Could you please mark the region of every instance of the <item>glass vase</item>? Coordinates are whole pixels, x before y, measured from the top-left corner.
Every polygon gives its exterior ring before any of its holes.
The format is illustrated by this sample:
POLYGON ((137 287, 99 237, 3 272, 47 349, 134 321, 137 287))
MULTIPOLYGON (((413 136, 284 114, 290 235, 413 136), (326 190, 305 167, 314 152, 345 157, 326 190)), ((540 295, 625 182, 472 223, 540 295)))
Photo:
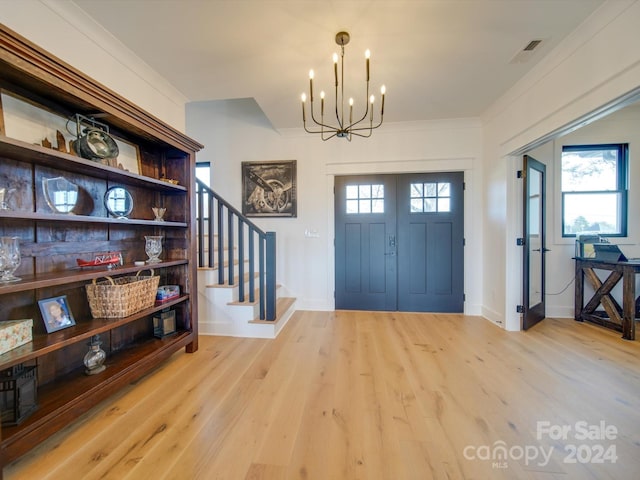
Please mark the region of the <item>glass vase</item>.
POLYGON ((145 251, 149 258, 147 261, 148 264, 157 263, 161 261, 159 257, 162 252, 162 242, 163 236, 145 236, 145 251))
POLYGON ((86 368, 85 372, 87 375, 91 375, 99 373, 105 370, 104 363, 106 359, 106 353, 100 348, 101 342, 98 335, 93 335, 87 345, 89 346, 89 350, 85 355, 83 360, 86 368))
POLYGON ((7 283, 21 280, 20 278, 13 275, 21 263, 21 257, 18 237, 0 237, 0 283, 7 283))
POLYGON ((15 189, 13 188, 4 187, 0 187, 0 210, 9 210, 9 201, 12 195, 15 191, 15 189))

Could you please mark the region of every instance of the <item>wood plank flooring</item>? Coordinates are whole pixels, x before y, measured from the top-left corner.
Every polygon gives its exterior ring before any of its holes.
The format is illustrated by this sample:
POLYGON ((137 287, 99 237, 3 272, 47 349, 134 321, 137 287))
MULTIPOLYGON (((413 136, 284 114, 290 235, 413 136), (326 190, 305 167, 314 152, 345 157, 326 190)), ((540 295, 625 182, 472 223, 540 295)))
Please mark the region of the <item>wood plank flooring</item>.
POLYGON ((533 480, 584 479, 640 479, 640 341, 623 341, 617 332, 571 320, 546 319, 528 332, 504 332, 482 318, 459 315, 363 312, 296 312, 277 340, 201 337, 199 351, 193 355, 178 353, 150 375, 102 403, 78 421, 4 469, 5 479, 167 479, 268 479, 350 480, 355 479, 529 479, 533 480), (582 439, 585 428, 596 438, 582 439), (564 438, 553 435, 564 429, 564 438), (607 437, 599 429, 603 421, 607 437))

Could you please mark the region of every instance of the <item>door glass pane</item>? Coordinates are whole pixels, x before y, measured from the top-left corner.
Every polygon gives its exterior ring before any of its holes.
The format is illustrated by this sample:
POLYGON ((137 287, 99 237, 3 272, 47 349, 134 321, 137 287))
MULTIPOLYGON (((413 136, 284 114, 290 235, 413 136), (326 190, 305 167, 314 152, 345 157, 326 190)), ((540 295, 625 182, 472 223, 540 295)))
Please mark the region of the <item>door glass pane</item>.
POLYGON ((357 199, 358 197, 358 186, 356 185, 350 185, 346 186, 346 198, 349 199, 357 199))
POLYGON ((449 212, 450 210, 450 198, 439 198, 438 201, 437 206, 437 210, 440 212, 449 212))
POLYGON ((426 183, 412 183, 410 189, 410 212, 414 213, 437 212, 451 212, 450 198, 451 194, 451 185, 449 182, 435 183, 428 182, 426 183))
POLYGON ((382 199, 384 198, 384 185, 373 185, 371 186, 372 190, 372 196, 373 198, 382 199))
POLYGON ((358 212, 358 200, 347 200, 346 203, 346 213, 351 214, 357 214, 358 212))
POLYGON ((428 199, 424 199, 424 212, 436 212, 437 205, 436 204, 436 200, 434 199, 430 199, 426 198, 428 199))
POLYGON ((346 199, 345 212, 348 214, 357 214, 384 213, 384 184, 363 184, 361 185, 350 185, 346 186, 346 199))
POLYGON ((543 302, 542 293, 543 289, 542 266, 543 259, 542 250, 542 239, 541 232, 543 231, 542 218, 542 197, 540 193, 542 190, 542 173, 536 170, 530 169, 528 178, 529 184, 528 190, 529 194, 528 203, 528 230, 529 234, 528 241, 530 269, 529 282, 529 308, 530 308, 543 302))

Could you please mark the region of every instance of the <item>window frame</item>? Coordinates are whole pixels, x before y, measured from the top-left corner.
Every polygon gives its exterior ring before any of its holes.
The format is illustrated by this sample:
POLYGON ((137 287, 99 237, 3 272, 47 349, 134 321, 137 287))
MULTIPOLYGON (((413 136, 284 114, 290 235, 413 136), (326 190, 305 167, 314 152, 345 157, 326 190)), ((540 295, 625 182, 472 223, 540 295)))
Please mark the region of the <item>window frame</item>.
POLYGON ((195 164, 195 170, 194 174, 198 179, 197 172, 198 168, 204 169, 205 168, 209 169, 209 178, 207 182, 203 182, 210 188, 211 188, 211 162, 209 161, 197 161, 195 164))
POLYGON ((567 195, 576 195, 606 193, 614 193, 620 195, 620 205, 616 214, 619 218, 620 228, 620 233, 605 233, 599 234, 603 237, 626 237, 628 230, 628 193, 629 171, 629 148, 628 143, 607 143, 605 144, 567 145, 562 145, 560 156, 560 181, 561 209, 560 216, 561 222, 560 229, 562 238, 575 238, 577 233, 565 233, 565 199, 567 195), (562 183, 562 172, 563 168, 562 159, 562 155, 567 152, 606 150, 613 150, 617 150, 616 183, 616 190, 610 190, 564 191, 562 183))

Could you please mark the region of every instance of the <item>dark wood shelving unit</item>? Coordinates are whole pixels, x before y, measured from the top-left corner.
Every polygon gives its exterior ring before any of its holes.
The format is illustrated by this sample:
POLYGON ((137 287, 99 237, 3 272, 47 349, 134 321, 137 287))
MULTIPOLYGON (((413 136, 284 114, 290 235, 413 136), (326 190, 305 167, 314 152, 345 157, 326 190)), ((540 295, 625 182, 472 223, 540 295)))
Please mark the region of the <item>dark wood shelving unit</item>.
POLYGON ((26 100, 29 104, 63 118, 75 115, 93 116, 110 127, 111 134, 136 147, 139 171, 132 172, 7 136, 7 122, 0 101, 0 186, 16 189, 9 210, 0 210, 0 236, 19 237, 23 261, 15 273, 22 280, 0 286, 0 328, 5 321, 29 318, 33 320, 33 341, 0 355, 0 371, 22 366, 37 374, 37 410, 19 419, 18 425, 2 425, 0 429, 0 480, 3 467, 69 424, 110 395, 137 380, 178 351, 196 352, 198 347, 195 218, 195 155, 203 146, 4 26, 0 23, 0 91, 26 100), (86 285, 100 278, 133 275, 151 269, 160 277, 160 284, 180 285, 179 296, 123 318, 92 318, 86 295, 86 285), (71 214, 55 214, 46 202, 42 186, 43 180, 59 176, 77 184, 81 198, 71 214), (37 301, 64 295, 75 318, 75 325, 47 334, 37 301), (104 206, 105 192, 115 185, 129 190, 133 199, 133 210, 127 219, 110 217, 104 206), (89 340, 98 334, 107 357, 105 370, 95 375, 86 375, 83 360, 89 340), (112 269, 104 267, 78 267, 76 259, 91 259, 99 253, 120 251, 125 264, 112 269), (145 260, 144 236, 159 235, 163 237, 162 262, 135 266, 134 261, 145 260), (176 332, 161 338, 154 337, 153 316, 166 309, 175 311, 176 332), (167 208, 166 221, 155 221, 151 207, 167 208))
POLYGON ((175 351, 191 343, 191 334, 187 331, 179 331, 162 339, 150 339, 132 345, 128 348, 118 352, 108 358, 104 375, 85 376, 83 369, 78 369, 40 388, 38 392, 39 405, 36 411, 18 426, 3 427, 1 445, 4 454, 11 458, 16 458, 25 453, 42 440, 43 434, 52 434, 77 418, 106 397, 135 380, 153 368, 156 364, 172 355, 175 351))

